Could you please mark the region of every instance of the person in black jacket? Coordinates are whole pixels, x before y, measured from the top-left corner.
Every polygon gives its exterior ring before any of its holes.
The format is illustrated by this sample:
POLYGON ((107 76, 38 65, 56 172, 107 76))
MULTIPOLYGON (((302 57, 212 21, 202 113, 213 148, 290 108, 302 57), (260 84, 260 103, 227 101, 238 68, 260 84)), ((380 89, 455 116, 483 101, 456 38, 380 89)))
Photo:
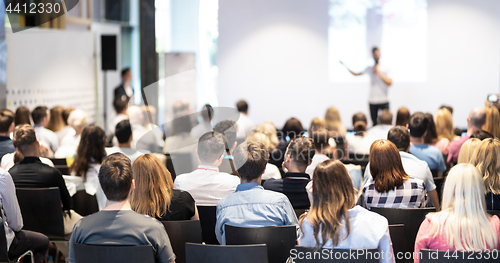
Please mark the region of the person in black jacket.
POLYGON ((123 101, 128 101, 129 105, 134 105, 133 94, 134 96, 134 91, 131 85, 132 79, 132 74, 130 68, 126 68, 122 70, 121 74, 122 78, 122 82, 119 86, 115 88, 114 93, 114 97, 113 101, 120 99, 123 101))

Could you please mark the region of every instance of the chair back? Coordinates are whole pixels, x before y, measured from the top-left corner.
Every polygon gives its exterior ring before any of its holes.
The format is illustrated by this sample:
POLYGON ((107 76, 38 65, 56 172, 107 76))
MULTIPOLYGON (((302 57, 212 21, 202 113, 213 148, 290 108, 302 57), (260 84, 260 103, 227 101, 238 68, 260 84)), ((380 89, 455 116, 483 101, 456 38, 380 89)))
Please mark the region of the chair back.
POLYGON ((472 261, 477 262, 499 262, 500 257, 499 252, 495 250, 491 251, 476 252, 454 251, 442 251, 425 249, 421 249, 420 253, 421 257, 420 263, 467 263, 472 261))
POLYGON ((197 206, 202 232, 202 240, 207 244, 213 244, 218 245, 219 243, 216 237, 215 231, 216 219, 216 206, 197 206))
POLYGON ((435 208, 404 209, 389 208, 371 207, 371 211, 375 212, 387 218, 389 225, 404 224, 404 228, 406 240, 406 252, 410 252, 413 253, 414 249, 414 245, 417 234, 421 224, 424 220, 426 215, 431 212, 436 212, 435 208))
MULTIPOLYGON (((406 250, 406 242, 405 238, 404 225, 402 224, 398 224, 396 225, 389 225, 389 230, 393 248, 394 254, 394 255, 398 255, 399 252, 401 252, 400 255, 404 255, 404 254, 406 250)), ((399 263, 403 263, 407 261, 403 258, 400 259, 396 258, 396 262, 399 263)))
POLYGON ((68 175, 70 174, 68 164, 67 166, 67 162, 65 158, 52 158, 50 159, 54 165, 54 168, 58 169, 61 173, 63 175, 68 175))
POLYGON ((0 262, 11 262, 9 261, 8 252, 6 235, 3 218, 0 215, 0 262))
POLYGON ((107 263, 111 262, 130 263, 134 263, 138 262, 145 263, 155 263, 155 256, 153 248, 149 245, 131 246, 126 246, 96 245, 78 244, 74 244, 75 262, 78 263, 107 263))
POLYGON ((346 262, 361 263, 370 263, 368 262, 379 263, 380 254, 377 249, 322 249, 316 250, 315 248, 299 246, 295 246, 295 248, 290 251, 290 255, 295 263, 329 263, 333 262, 340 263, 346 262))
POLYGON ((24 229, 42 233, 49 237, 51 239, 64 238, 64 232, 63 215, 59 190, 56 186, 49 188, 16 188, 16 192, 24 224, 24 229))
POLYGON ((172 178, 172 181, 175 181, 176 177, 176 174, 172 160, 172 159, 171 155, 167 153, 166 155, 165 153, 166 159, 166 165, 167 169, 170 173, 172 178))
POLYGON ((72 196, 73 210, 82 216, 86 216, 95 213, 99 211, 98 203, 95 195, 91 195, 87 194, 85 190, 81 190, 79 191, 78 191, 72 196))
POLYGON ((229 246, 193 244, 188 242, 186 245, 186 263, 268 263, 267 254, 267 248, 265 244, 253 245, 229 246))
POLYGON ((433 178, 434 182, 436 186, 436 191, 438 195, 439 200, 442 200, 442 196, 443 188, 445 180, 444 176, 443 178, 433 178))
POLYGON ((199 220, 185 220, 183 221, 161 221, 165 228, 169 238, 173 250, 176 256, 176 263, 186 263, 185 252, 185 244, 189 242, 192 243, 202 243, 202 232, 201 225, 199 220))
POLYGON ((290 255, 290 250, 293 249, 296 244, 297 235, 296 226, 280 226, 270 227, 248 228, 225 225, 225 239, 227 245, 238 245, 261 244, 266 244, 269 252, 268 257, 268 263, 285 263, 290 255))

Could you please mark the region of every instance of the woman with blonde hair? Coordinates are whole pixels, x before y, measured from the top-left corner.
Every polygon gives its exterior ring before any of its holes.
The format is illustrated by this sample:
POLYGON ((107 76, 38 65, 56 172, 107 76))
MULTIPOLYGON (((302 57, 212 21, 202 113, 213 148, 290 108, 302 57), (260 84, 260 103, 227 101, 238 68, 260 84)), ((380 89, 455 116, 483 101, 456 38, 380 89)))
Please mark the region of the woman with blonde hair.
POLYGON ((62 117, 63 107, 59 106, 56 106, 50 109, 50 120, 48 125, 48 129, 53 130, 51 131, 56 132, 64 128, 65 124, 62 117))
POLYGON ((449 152, 449 148, 451 141, 453 141, 455 137, 452 116, 448 109, 443 108, 436 111, 435 124, 437 135, 437 142, 433 145, 436 147, 444 154, 447 155, 449 152))
POLYGON ((344 137, 347 131, 345 127, 342 123, 340 117, 339 110, 335 107, 332 107, 328 108, 325 114, 326 128, 331 132, 335 133, 336 134, 332 137, 344 137))
POLYGON ((469 139, 461 146, 458 157, 458 162, 456 163, 470 163, 471 160, 473 156, 473 154, 476 148, 481 144, 481 140, 476 138, 473 138, 469 139))
POLYGON ((257 126, 254 130, 254 131, 262 133, 267 136, 268 140, 268 145, 266 145, 266 146, 270 153, 274 151, 279 144, 279 140, 277 135, 277 131, 275 125, 271 122, 269 120, 258 125, 257 126))
POLYGON ((500 210, 500 140, 496 138, 489 138, 482 141, 475 149, 470 160, 470 163, 476 166, 479 171, 482 175, 484 183, 486 196, 486 205, 488 210, 500 210))
POLYGON ((299 222, 301 231, 298 242, 300 246, 320 248, 348 248, 353 249, 376 248, 384 255, 382 262, 394 262, 394 257, 386 257, 389 253, 393 254, 387 219, 377 214, 355 205, 356 203, 355 191, 347 170, 343 164, 337 160, 326 160, 318 165, 314 172, 314 183, 312 180, 306 188, 308 190, 311 206, 309 211, 301 216, 299 222))
MULTIPOLYGON (((444 186, 441 212, 433 213, 428 214, 421 225, 416 238, 415 245, 415 249, 416 255, 422 249, 428 249, 446 251, 471 251, 500 249, 498 238, 500 237, 500 219, 496 216, 487 215, 484 194, 484 187, 482 177, 480 171, 472 165, 464 163, 457 165, 450 170, 444 186)), ((414 261, 419 263, 419 258, 414 261)))
POLYGON ((485 123, 482 127, 483 130, 491 134, 496 138, 500 138, 500 115, 499 111, 496 107, 492 106, 494 107, 489 107, 485 109, 486 117, 486 121, 485 123))
POLYGON ((162 221, 185 220, 198 220, 199 218, 194 199, 188 192, 174 189, 174 186, 171 175, 165 166, 161 164, 157 157, 151 154, 145 154, 138 157, 134 162, 132 167, 135 184, 135 188, 131 194, 131 207, 135 212, 147 215, 162 221))

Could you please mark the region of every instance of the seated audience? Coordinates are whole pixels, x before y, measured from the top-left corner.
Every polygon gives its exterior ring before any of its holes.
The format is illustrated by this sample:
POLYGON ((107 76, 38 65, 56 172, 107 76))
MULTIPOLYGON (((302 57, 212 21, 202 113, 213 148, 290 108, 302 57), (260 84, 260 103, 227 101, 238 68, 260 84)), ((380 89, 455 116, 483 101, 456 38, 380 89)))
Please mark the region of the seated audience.
POLYGON ((64 137, 69 133, 74 133, 74 129, 70 126, 69 127, 68 120, 69 116, 75 109, 71 107, 64 107, 62 113, 61 112, 63 123, 64 121, 64 127, 60 130, 56 132, 60 142, 61 142, 64 137))
POLYGON ((30 109, 25 106, 20 106, 16 109, 14 121, 15 125, 16 126, 20 125, 25 124, 31 125, 30 116, 30 109))
POLYGON ((373 180, 368 181, 363 188, 363 194, 365 203, 367 208, 376 207, 399 208, 416 208, 425 207, 426 202, 425 198, 426 192, 426 188, 424 182, 419 179, 411 178, 405 171, 402 165, 401 157, 397 147, 391 142, 387 140, 377 140, 372 145, 370 150, 369 167, 373 180))
POLYGON ((401 126, 405 127, 407 126, 411 115, 410 114, 409 110, 405 107, 402 107, 398 109, 396 116, 396 126, 401 126))
POLYGON ((470 159, 469 163, 474 164, 481 174, 482 175, 485 187, 486 201, 486 206, 488 210, 500 210, 500 140, 496 138, 484 140, 477 145, 470 159))
POLYGON ((471 138, 465 142, 462 146, 459 153, 458 158, 458 164, 463 163, 470 163, 471 160, 473 156, 473 154, 477 147, 481 144, 481 140, 477 138, 471 138))
MULTIPOLYGON (((262 180, 275 179, 281 179, 281 174, 279 170, 275 165, 268 162, 266 166, 266 170, 262 176, 262 180)), ((261 132, 253 131, 249 136, 248 134, 246 141, 250 141, 257 142, 261 143, 269 149, 267 146, 270 145, 275 146, 269 141, 269 137, 265 135, 265 134, 261 132)))
POLYGON ((367 123, 367 116, 363 113, 359 112, 354 114, 352 118, 353 126, 355 134, 346 134, 347 146, 349 155, 369 155, 369 150, 371 145, 375 139, 368 135, 366 131, 367 123))
POLYGON ((325 116, 326 128, 332 133, 331 135, 336 138, 343 137, 344 137, 347 132, 347 131, 344 125, 342 124, 339 112, 337 108, 335 107, 331 107, 326 110, 325 116))
POLYGON ((214 131, 224 135, 225 139, 225 153, 221 164, 218 169, 222 172, 228 173, 233 175, 237 175, 237 169, 234 164, 234 159, 232 153, 237 145, 236 137, 238 129, 236 122, 231 120, 225 120, 216 124, 213 129, 214 131))
POLYGON ((61 106, 56 106, 50 109, 50 120, 47 128, 52 131, 58 136, 59 142, 60 143, 62 139, 63 138, 59 138, 59 133, 57 133, 65 127, 65 123, 63 119, 62 113, 64 108, 61 106))
POLYGON ((482 127, 482 131, 483 130, 491 134, 496 138, 500 138, 500 114, 498 108, 494 106, 490 107, 485 108, 485 115, 486 113, 485 123, 482 127))
POLYGON ((240 115, 238 121, 237 120, 238 127, 237 138, 240 139, 245 139, 251 132, 255 127, 255 125, 253 121, 248 117, 248 111, 249 107, 247 102, 243 100, 241 100, 236 103, 236 107, 240 115))
POLYGON ((329 134, 328 130, 324 129, 322 130, 318 130, 314 131, 310 134, 310 138, 311 138, 315 149, 315 153, 312 159, 311 164, 307 166, 305 173, 309 175, 312 180, 313 178, 314 170, 318 164, 326 160, 331 159, 326 155, 322 153, 326 151, 331 147, 328 143, 329 138, 329 134))
POLYGON ((270 155, 269 163, 273 164, 279 168, 282 177, 285 174, 282 168, 282 164, 284 160, 285 153, 288 146, 289 142, 297 136, 302 135, 304 129, 300 121, 296 118, 292 117, 292 118, 288 119, 285 124, 280 133, 278 133, 279 143, 275 151, 272 153, 270 155))
POLYGON ((290 201, 294 209, 302 209, 310 207, 309 201, 305 187, 311 179, 309 175, 305 173, 306 169, 312 162, 315 153, 315 149, 312 138, 300 136, 292 140, 289 145, 285 154, 285 160, 283 164, 283 170, 285 170, 285 174, 283 179, 269 179, 264 183, 264 187, 266 190, 270 190, 282 193, 286 195, 290 201))
MULTIPOLYGON (((455 136, 460 137, 461 137, 463 132, 462 133, 462 129, 456 127, 455 126, 453 131, 455 136)), ((453 113, 453 108, 451 106, 447 105, 441 105, 439 109, 447 109, 452 115, 453 113)))
MULTIPOLYGON (((491 216, 487 214, 485 208, 484 189, 482 177, 479 171, 472 164, 459 164, 450 170, 444 186, 442 208, 440 212, 428 214, 422 223, 418 232, 415 243, 415 252, 418 253, 422 249, 428 249, 444 251, 476 251, 495 250, 500 249, 499 236, 500 238, 500 219, 496 216, 491 216)), ((418 257, 415 262, 419 262, 418 257)))
POLYGON ((101 211, 104 207, 106 202, 106 198, 102 190, 97 176, 101 165, 101 163, 106 156, 105 145, 105 132, 99 126, 89 125, 83 130, 74 161, 70 167, 71 176, 65 178, 67 185, 70 186, 71 194, 74 195, 77 191, 84 190, 90 195, 95 195, 98 203, 99 209, 101 211))
POLYGON ((76 153, 80 140, 83 130, 87 124, 87 116, 85 112, 81 110, 73 110, 67 120, 69 124, 68 126, 74 130, 71 132, 67 132, 66 136, 62 140, 58 149, 54 154, 54 158, 62 158, 73 157, 76 153))
POLYGON ((424 143, 429 145, 433 145, 434 146, 437 142, 438 137, 435 124, 434 121, 433 115, 430 113, 424 113, 424 117, 427 119, 428 123, 428 127, 426 133, 424 137, 424 143))
POLYGON ((235 150, 234 154, 235 162, 238 168, 238 173, 241 179, 241 183, 237 188, 235 192, 222 199, 217 205, 217 215, 215 232, 218 240, 221 245, 225 245, 225 225, 244 227, 259 227, 274 226, 293 225, 297 226, 297 234, 300 231, 297 218, 288 198, 283 194, 272 191, 265 190, 261 185, 261 177, 265 170, 267 162, 268 151, 262 143, 247 142, 238 146, 235 150))
POLYGON ((393 115, 391 111, 387 109, 383 109, 379 114, 378 118, 377 125, 374 126, 367 130, 367 134, 373 138, 374 140, 387 138, 387 134, 389 130, 393 127, 392 124, 393 115))
POLYGON ((328 160, 319 164, 314 172, 314 184, 311 180, 312 188, 310 193, 311 201, 311 207, 309 211, 300 218, 300 226, 301 232, 298 242, 300 246, 331 249, 333 248, 352 249, 361 249, 378 248, 378 251, 384 255, 384 259, 380 262, 395 262, 387 256, 393 253, 389 231, 388 220, 382 216, 356 205, 356 199, 353 186, 345 167, 339 160, 328 160))
POLYGON ((188 192, 174 189, 172 178, 170 173, 164 165, 152 154, 145 154, 137 158, 132 167, 136 187, 132 192, 130 198, 131 207, 135 212, 147 215, 162 221, 185 220, 199 220, 198 214, 194 199, 188 192))
POLYGON ((10 135, 13 131, 15 126, 14 125, 14 116, 15 116, 13 112, 7 109, 4 109, 0 110, 0 161, 4 155, 7 154, 12 153, 16 150, 10 137, 10 135))
MULTIPOLYGON (((259 132, 263 134, 267 137, 264 144, 268 150, 270 155, 269 159, 273 158, 272 162, 270 163, 276 162, 279 160, 274 159, 275 155, 279 157, 279 153, 275 152, 277 151, 277 147, 279 144, 279 140, 277 134, 277 130, 275 126, 272 122, 268 121, 266 121, 256 126, 254 130, 255 132, 259 132)), ((247 138, 250 134, 252 133, 248 134, 247 133, 247 138)))
POLYGON ((109 148, 106 148, 107 155, 118 152, 122 153, 130 159, 132 164, 133 164, 136 159, 145 153, 132 149, 131 143, 132 145, 133 138, 132 129, 129 120, 123 120, 116 125, 115 132, 115 136, 118 141, 118 146, 113 147, 109 148))
MULTIPOLYGON (((387 139, 391 142, 398 148, 403 168, 406 173, 412 178, 422 180, 424 183, 427 194, 434 205, 437 211, 439 211, 439 200, 438 195, 432 174, 426 162, 419 159, 413 155, 408 153, 410 146, 410 135, 408 129, 402 126, 396 126, 389 131, 387 139)), ((364 180, 364 185, 373 179, 370 170, 370 164, 368 164, 365 171, 364 180)))
POLYGON ((214 111, 211 105, 209 104, 205 104, 202 109, 200 114, 202 117, 203 121, 199 123, 194 127, 192 129, 190 133, 191 137, 196 138, 196 139, 200 137, 207 132, 212 131, 212 128, 211 121, 213 117, 214 111))
POLYGON ((437 147, 444 155, 448 155, 450 143, 455 139, 453 122, 451 113, 447 109, 443 108, 438 110, 436 114, 435 121, 436 130, 437 134, 437 142, 433 146, 437 147))
POLYGON ((110 135, 114 135, 116 126, 121 121, 129 119, 127 112, 128 110, 128 104, 129 100, 127 99, 123 100, 120 98, 118 98, 114 100, 113 104, 114 110, 115 108, 116 115, 108 124, 108 132, 110 135))
POLYGON ((237 176, 232 175, 223 172, 219 172, 218 168, 222 161, 225 150, 223 135, 216 132, 209 132, 200 137, 197 148, 197 153, 201 163, 195 171, 189 173, 177 175, 174 184, 175 188, 180 190, 189 192, 199 206, 215 206, 223 198, 234 192, 240 182, 237 176))
POLYGON ((6 171, 0 168, 0 205, 5 232, 5 236, 3 237, 6 247, 2 248, 8 253, 8 258, 16 258, 20 256, 28 250, 32 251, 34 255, 34 262, 39 263, 44 262, 49 245, 49 238, 43 234, 22 229, 23 227, 23 219, 17 199, 15 186, 10 174, 6 171))
MULTIPOLYGON (((342 148, 347 146, 344 142, 344 138, 334 138, 332 137, 336 134, 332 133, 329 133, 329 137, 330 137, 328 142, 330 146, 322 152, 324 154, 332 158, 335 158, 340 159, 344 158, 344 153, 346 152, 346 148, 342 148), (341 143, 341 145, 338 145, 337 142, 341 143), (339 150, 339 152, 337 152, 337 151, 337 146, 339 150)), ((311 122, 311 123, 307 132, 308 137, 311 137, 311 134, 315 131, 328 129, 326 127, 326 123, 325 119, 319 118, 314 118, 311 122)))
POLYGON ((458 158, 459 151, 463 143, 468 140, 473 133, 477 131, 482 129, 482 127, 485 123, 486 119, 486 115, 484 109, 480 108, 474 108, 469 114, 467 121, 468 128, 467 130, 467 134, 458 139, 455 140, 450 143, 449 152, 447 160, 448 163, 456 163, 458 158))
POLYGON ((446 169, 446 165, 441 152, 438 148, 425 144, 425 137, 428 132, 429 123, 429 119, 424 114, 420 112, 416 112, 411 116, 409 124, 410 134, 410 138, 411 146, 409 152, 414 155, 421 160, 426 161, 430 169, 437 171, 437 177, 442 177, 443 173, 446 169))
POLYGON ((162 131, 159 135, 156 131, 160 129, 154 125, 149 125, 149 113, 146 112, 144 108, 137 106, 130 106, 127 111, 129 117, 129 121, 131 126, 133 140, 131 144, 132 148, 136 149, 140 151, 145 151, 153 153, 163 153, 164 143, 162 136, 162 131), (152 130, 148 127, 154 127, 154 130, 152 130))
POLYGON ((44 144, 50 148, 52 152, 56 152, 58 148, 59 144, 59 140, 56 134, 52 131, 47 128, 50 121, 50 111, 44 106, 37 106, 31 113, 33 121, 37 139, 40 143, 44 144))
POLYGON ((147 216, 132 211, 130 203, 130 193, 135 187, 130 160, 124 155, 120 153, 115 153, 104 159, 98 175, 100 184, 107 198, 106 207, 101 211, 88 216, 80 220, 75 226, 69 242, 69 250, 68 263, 75 263, 75 255, 74 244, 108 245, 151 245, 155 254, 155 262, 164 263, 175 262, 175 257, 168 236, 163 225, 158 221, 147 216))

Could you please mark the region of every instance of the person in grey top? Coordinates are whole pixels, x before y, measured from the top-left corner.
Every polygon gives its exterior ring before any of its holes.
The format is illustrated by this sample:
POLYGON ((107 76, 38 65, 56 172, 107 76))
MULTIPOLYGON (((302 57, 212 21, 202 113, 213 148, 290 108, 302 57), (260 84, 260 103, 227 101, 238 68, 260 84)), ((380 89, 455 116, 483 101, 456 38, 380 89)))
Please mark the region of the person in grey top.
POLYGON ((162 224, 157 220, 148 216, 137 213, 131 210, 129 199, 130 199, 130 192, 135 188, 130 159, 121 153, 115 153, 108 156, 101 165, 98 176, 102 189, 108 200, 105 208, 101 211, 81 219, 74 227, 69 243, 69 251, 68 262, 75 263, 75 257, 74 244, 107 245, 151 245, 155 253, 156 262, 163 263, 175 262, 175 256, 172 249, 169 238, 162 224))
POLYGON ((50 112, 47 107, 43 106, 37 106, 31 113, 32 118, 37 139, 46 146, 50 148, 55 154, 59 146, 59 140, 57 134, 47 128, 50 121, 50 112))

